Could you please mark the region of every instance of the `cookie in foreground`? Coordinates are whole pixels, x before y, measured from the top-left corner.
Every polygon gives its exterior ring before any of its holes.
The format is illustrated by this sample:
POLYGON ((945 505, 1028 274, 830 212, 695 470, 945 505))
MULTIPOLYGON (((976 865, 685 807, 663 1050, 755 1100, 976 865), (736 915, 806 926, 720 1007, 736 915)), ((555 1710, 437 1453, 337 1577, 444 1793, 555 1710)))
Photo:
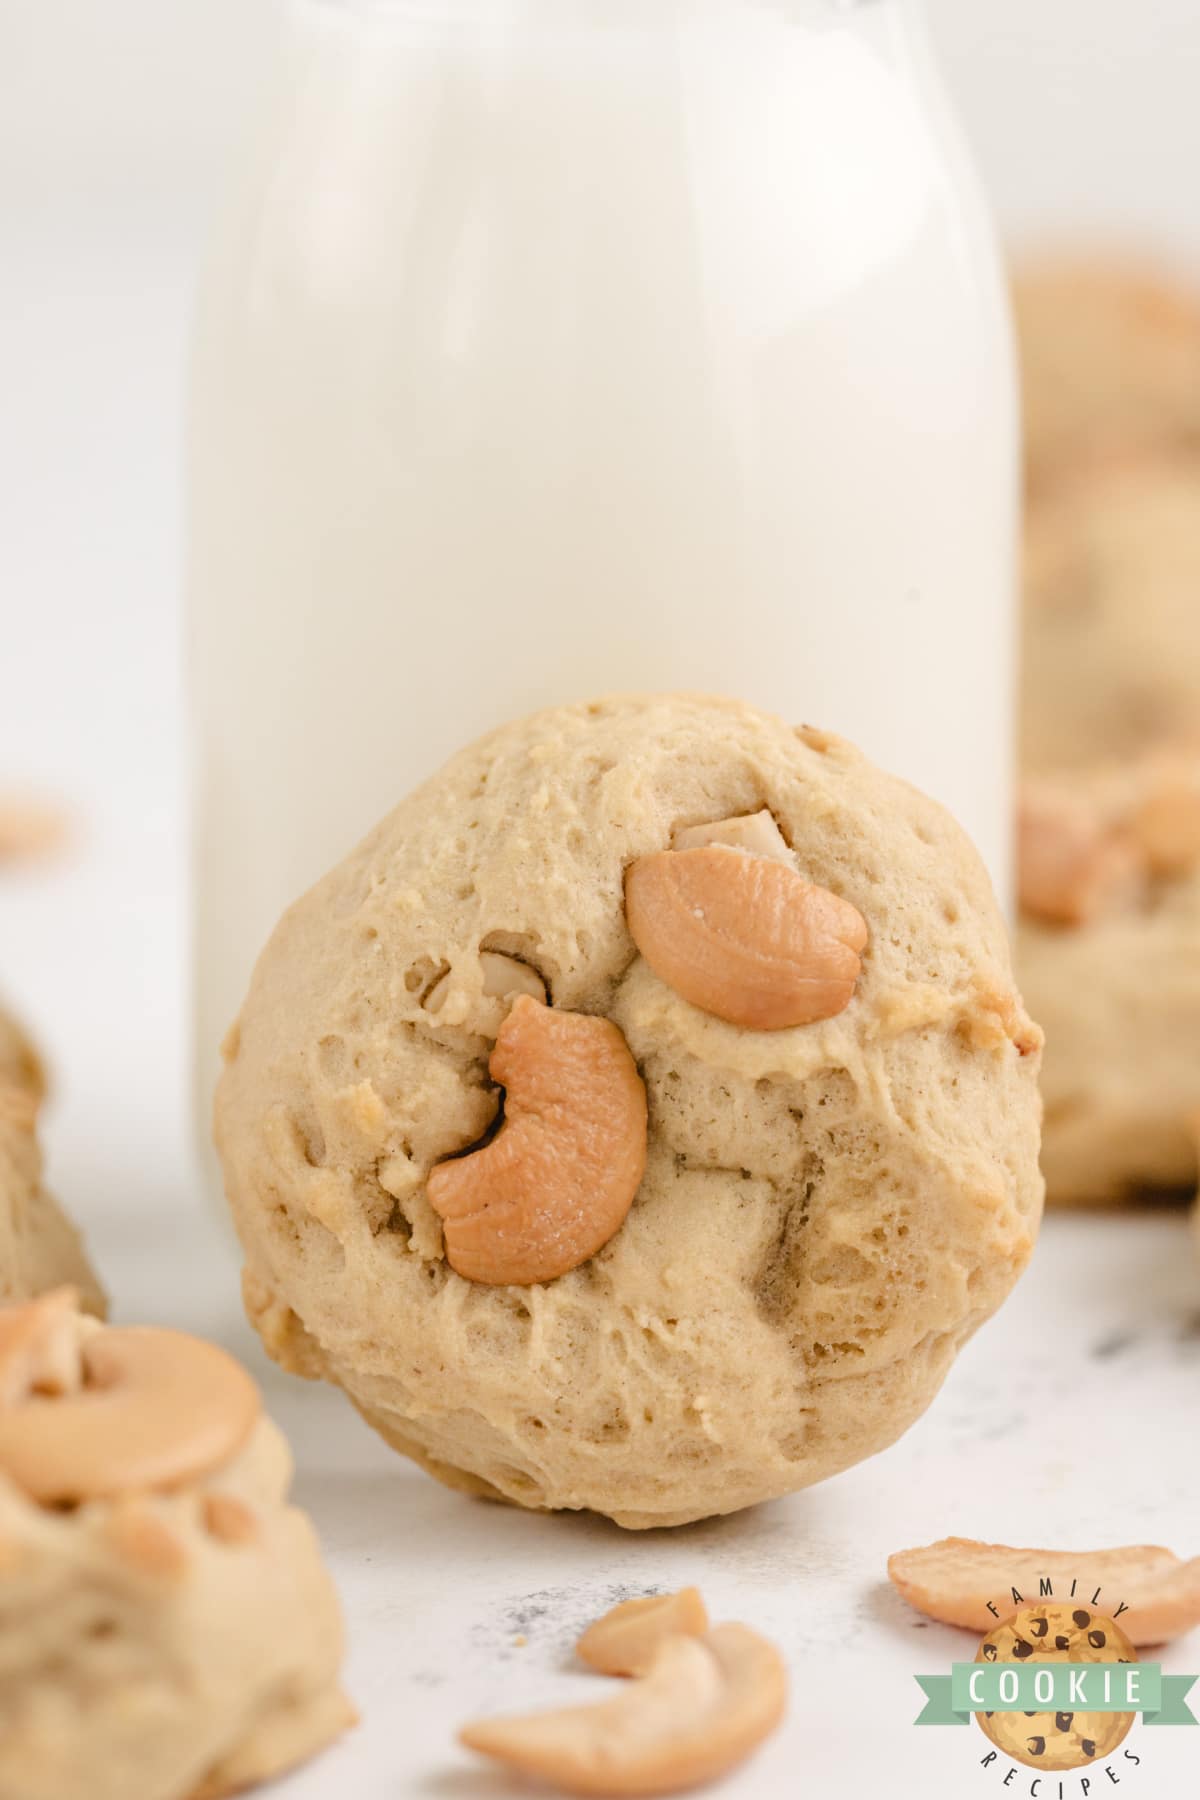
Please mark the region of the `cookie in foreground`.
POLYGON ((245 1251, 247 1307, 269 1351, 288 1368, 337 1381, 387 1440, 454 1487, 532 1507, 591 1509, 637 1528, 730 1512, 819 1481, 890 1444, 927 1408, 961 1345, 1004 1299, 1031 1254, 1040 1213, 1038 1033, 1014 987, 1005 930, 977 853, 946 812, 839 741, 724 699, 630 696, 552 710, 504 727, 454 758, 285 915, 263 954, 226 1050, 215 1115, 228 1195, 245 1251))
POLYGON ((343 1638, 337 1601, 307 1517, 287 1504, 291 1460, 281 1434, 263 1417, 258 1389, 238 1363, 211 1344, 173 1331, 107 1327, 79 1313, 68 1289, 0 1314, 0 1793, 34 1800, 213 1800, 270 1778, 312 1755, 353 1721, 338 1680, 343 1638))

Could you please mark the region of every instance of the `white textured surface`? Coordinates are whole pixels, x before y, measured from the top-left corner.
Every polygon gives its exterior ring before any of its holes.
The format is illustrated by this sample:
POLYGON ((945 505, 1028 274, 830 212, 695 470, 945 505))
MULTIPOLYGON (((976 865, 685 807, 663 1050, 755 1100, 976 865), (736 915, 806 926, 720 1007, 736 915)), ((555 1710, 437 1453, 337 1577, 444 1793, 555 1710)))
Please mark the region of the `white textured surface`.
MULTIPOLYGON (((756 1797, 895 1795, 960 1800, 1001 1790, 1002 1773, 977 1767, 985 1747, 977 1731, 912 1731, 921 1698, 912 1678, 974 1652, 970 1639, 915 1620, 882 1583, 888 1551, 950 1533, 1065 1546, 1144 1540, 1200 1551, 1196 1517, 1200 1280, 1182 1218, 1162 1215, 1051 1221, 1034 1268, 1001 1318, 969 1347, 928 1418, 893 1451, 821 1488, 755 1513, 670 1534, 630 1537, 599 1521, 518 1514, 456 1498, 388 1455, 336 1395, 265 1374, 270 1404, 298 1451, 300 1497, 318 1519, 347 1606, 352 1642, 348 1681, 365 1721, 344 1744, 281 1787, 286 1800, 483 1800, 519 1792, 454 1749, 452 1728, 472 1713, 597 1692, 597 1679, 569 1672, 568 1651, 577 1626, 625 1591, 697 1580, 718 1616, 745 1617, 786 1649, 797 1691, 787 1729, 721 1792, 756 1797)), ((73 860, 0 885, 0 982, 34 1020, 57 1066, 59 1096, 48 1123, 52 1178, 88 1230, 121 1316, 169 1320, 222 1337, 259 1363, 239 1315, 234 1254, 191 1171, 186 1120, 184 847, 177 591, 179 384, 191 259, 185 230, 131 233, 73 225, 65 236, 10 218, 1 245, 0 415, 0 774, 40 780, 77 801, 83 825, 73 860)), ((1120 1769, 1122 1794, 1164 1800, 1194 1788, 1200 1744, 1189 1732, 1137 1730, 1141 1767, 1120 1769)), ((1175 1670, 1200 1666, 1200 1634, 1166 1659, 1175 1670)))

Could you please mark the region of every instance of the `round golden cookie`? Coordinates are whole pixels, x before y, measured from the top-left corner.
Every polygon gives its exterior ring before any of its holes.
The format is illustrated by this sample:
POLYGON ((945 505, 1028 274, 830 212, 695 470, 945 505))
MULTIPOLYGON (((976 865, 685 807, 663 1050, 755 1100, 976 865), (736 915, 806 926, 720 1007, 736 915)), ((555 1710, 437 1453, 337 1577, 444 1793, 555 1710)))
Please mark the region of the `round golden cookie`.
POLYGON ((1014 296, 1021 357, 1027 453, 1032 485, 1039 490, 1082 460, 1155 448, 1200 449, 1200 295, 1161 272, 1094 259, 1078 258, 1030 266, 1016 275, 1014 296))
MULTIPOLYGON (((1137 1660, 1135 1649, 1111 1619, 1083 1605, 1055 1603, 1027 1606, 986 1636, 981 1644, 975 1662, 1023 1662, 1071 1664, 1131 1663, 1137 1660)), ((1132 1713, 997 1713, 975 1715, 984 1734, 1011 1758, 1030 1767, 1058 1771, 1084 1767, 1111 1755, 1126 1737, 1137 1716, 1132 1713)))
MULTIPOLYGON (((595 1509, 632 1528, 672 1524, 735 1510, 821 1480, 890 1444, 926 1409, 960 1347, 1003 1300, 1030 1254, 1039 1219, 1037 1033, 1014 991, 1003 924, 977 854, 947 813, 842 743, 723 699, 630 696, 553 710, 513 723, 458 754, 287 913, 264 952, 226 1050, 215 1118, 228 1195, 245 1251, 247 1307, 270 1352, 286 1366, 337 1381, 386 1440, 452 1486, 533 1507, 595 1509), (837 981, 813 984, 818 1018, 774 1030, 730 1023, 729 968, 716 956, 689 1000, 674 986, 663 940, 640 954, 625 912, 629 868, 673 850, 707 877, 722 858, 759 909, 793 883, 826 892, 814 916, 837 981), (532 1279, 521 1230, 555 1188, 586 1209, 590 1182, 635 1170, 632 1207, 615 1209, 598 1248, 550 1279, 532 1279), (530 1106, 530 1064, 551 1049, 553 1016, 582 1015, 573 1099, 530 1106), (592 1102, 630 1056, 649 1111, 592 1102), (645 1173, 638 1158, 597 1153, 605 1132, 642 1131, 645 1173), (499 1085, 524 1067, 519 1141, 499 1085), (726 846, 707 858, 694 830, 724 825, 726 846), (862 916, 859 963, 846 908, 862 916), (461 1152, 481 1177, 464 1193, 461 1152), (519 1180, 514 1145, 535 1179, 519 1180)), ((693 898, 669 950, 699 942, 715 917, 693 898)), ((789 952, 796 914, 773 914, 772 954, 789 952)))
POLYGON ((338 1678, 343 1649, 339 1604, 310 1522, 290 1501, 291 1455, 281 1434, 261 1412, 255 1384, 223 1351, 171 1332, 112 1331, 77 1311, 68 1292, 0 1311, 0 1790, 6 1800, 172 1800, 239 1793, 298 1765, 334 1739, 353 1719, 338 1678), (58 1478, 67 1467, 77 1504, 65 1504, 58 1478), (148 1467, 166 1451, 175 1466, 148 1467))

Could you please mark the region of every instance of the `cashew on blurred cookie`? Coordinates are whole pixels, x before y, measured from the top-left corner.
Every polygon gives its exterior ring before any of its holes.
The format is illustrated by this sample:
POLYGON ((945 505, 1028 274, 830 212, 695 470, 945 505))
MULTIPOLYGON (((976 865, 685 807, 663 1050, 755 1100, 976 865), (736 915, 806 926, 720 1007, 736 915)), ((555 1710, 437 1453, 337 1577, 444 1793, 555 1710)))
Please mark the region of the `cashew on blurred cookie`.
POLYGON ((286 1503, 292 1467, 283 1437, 263 1415, 256 1385, 231 1357, 201 1340, 166 1330, 107 1327, 79 1312, 68 1289, 0 1311, 0 1795, 43 1800, 216 1800, 288 1769, 324 1746, 353 1720, 338 1680, 342 1643, 338 1604, 307 1517, 286 1503))
POLYGON ((1044 1166, 1051 1201, 1116 1200, 1140 1189, 1187 1188, 1197 1181, 1195 1141, 1186 1120, 1200 1105, 1200 609, 1200 460, 1143 461, 1082 474, 1071 487, 1038 500, 1030 519, 1026 598, 1018 974, 1028 1003, 1046 1032, 1044 1166))
POLYGON ((1119 1199, 1136 1190, 1187 1189, 1197 1182, 1197 1139, 1193 1121, 1200 1108, 1200 752, 1158 751, 1113 765, 1026 781, 1020 838, 1022 916, 1016 948, 1024 990, 1045 1031, 1043 1165, 1051 1198, 1061 1203, 1119 1199))

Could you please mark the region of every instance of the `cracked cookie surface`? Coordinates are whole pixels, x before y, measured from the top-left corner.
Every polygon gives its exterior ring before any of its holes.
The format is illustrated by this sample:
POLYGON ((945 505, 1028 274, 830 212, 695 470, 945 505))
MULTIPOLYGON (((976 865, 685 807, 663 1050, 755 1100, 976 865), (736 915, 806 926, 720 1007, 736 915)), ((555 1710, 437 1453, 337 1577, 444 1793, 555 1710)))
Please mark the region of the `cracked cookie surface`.
POLYGON ((546 712, 495 732, 454 758, 285 915, 259 962, 246 1003, 226 1042, 216 1126, 229 1197, 245 1250, 247 1307, 268 1348, 285 1366, 338 1381, 386 1439, 451 1485, 533 1507, 596 1509, 631 1527, 671 1524, 740 1508, 822 1479, 893 1442, 929 1404, 960 1345, 1002 1301, 1030 1254, 1040 1213, 1038 1043, 1013 984, 1004 929, 977 854, 941 808, 874 768, 850 746, 724 700, 626 697, 546 712), (502 1115, 487 1069, 502 1013, 493 958, 531 969, 552 1008, 605 1017, 621 1031, 645 1087, 649 1118, 645 1172, 624 1223, 591 1259, 544 1285, 486 1287, 453 1272, 426 1186, 433 1168, 484 1140, 502 1115), (639 957, 625 922, 624 881, 633 862, 673 847, 677 833, 768 811, 800 876, 857 908, 869 933, 855 990, 837 1015, 779 1031, 739 1028, 690 1004, 639 957))

